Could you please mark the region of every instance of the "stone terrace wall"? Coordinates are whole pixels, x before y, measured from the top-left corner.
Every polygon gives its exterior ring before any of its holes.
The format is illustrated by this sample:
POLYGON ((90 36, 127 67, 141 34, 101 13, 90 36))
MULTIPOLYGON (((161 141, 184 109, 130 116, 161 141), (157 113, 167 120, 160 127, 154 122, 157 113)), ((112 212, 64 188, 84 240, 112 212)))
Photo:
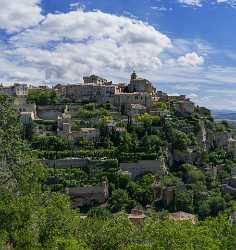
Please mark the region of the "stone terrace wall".
POLYGON ((44 164, 48 167, 53 168, 66 168, 81 167, 85 167, 89 165, 90 161, 90 159, 88 158, 64 158, 66 159, 49 160, 42 160, 43 164, 44 164))
POLYGON ((103 166, 103 164, 104 164, 109 167, 111 165, 115 164, 115 168, 119 167, 118 166, 118 162, 116 159, 100 160, 94 160, 90 158, 63 158, 65 159, 47 160, 42 160, 42 163, 46 166, 50 168, 77 168, 88 167, 99 168, 103 166))

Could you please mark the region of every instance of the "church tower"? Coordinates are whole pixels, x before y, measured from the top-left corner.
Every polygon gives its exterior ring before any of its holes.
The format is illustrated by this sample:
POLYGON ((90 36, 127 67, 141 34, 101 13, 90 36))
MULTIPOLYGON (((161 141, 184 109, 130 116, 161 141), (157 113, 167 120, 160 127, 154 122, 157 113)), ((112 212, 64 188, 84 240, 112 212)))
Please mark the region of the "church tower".
POLYGON ((137 75, 135 71, 133 71, 133 73, 131 75, 131 81, 137 79, 137 75))

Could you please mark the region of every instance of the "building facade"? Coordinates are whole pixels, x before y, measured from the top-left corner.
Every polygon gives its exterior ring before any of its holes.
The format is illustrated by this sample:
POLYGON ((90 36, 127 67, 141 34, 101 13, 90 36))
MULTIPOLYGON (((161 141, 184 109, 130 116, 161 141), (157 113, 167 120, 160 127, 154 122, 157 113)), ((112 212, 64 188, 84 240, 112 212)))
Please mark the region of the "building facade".
POLYGON ((157 90, 153 87, 152 83, 148 80, 137 76, 135 72, 133 72, 130 79, 130 84, 129 82, 128 88, 129 92, 142 92, 153 93, 157 90))
POLYGON ((88 84, 92 83, 100 85, 111 85, 112 83, 112 82, 107 80, 107 79, 102 78, 96 75, 89 75, 91 76, 87 76, 83 77, 84 83, 84 84, 88 84))
POLYGON ((9 86, 5 86, 1 85, 0 88, 0 93, 5 94, 12 96, 27 96, 28 94, 28 88, 27 84, 16 84, 9 86))

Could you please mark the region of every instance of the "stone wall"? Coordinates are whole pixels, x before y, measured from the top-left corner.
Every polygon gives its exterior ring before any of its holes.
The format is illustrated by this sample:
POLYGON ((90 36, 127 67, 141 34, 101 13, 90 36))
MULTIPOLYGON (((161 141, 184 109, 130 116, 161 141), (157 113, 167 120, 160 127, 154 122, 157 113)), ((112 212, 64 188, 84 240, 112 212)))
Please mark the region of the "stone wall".
POLYGON ((112 164, 114 163, 117 167, 118 165, 118 161, 117 159, 97 160, 93 159, 86 157, 88 158, 68 158, 52 160, 42 160, 42 162, 46 167, 53 168, 77 168, 90 167, 96 169, 102 167, 104 164, 106 167, 106 164, 112 164))
POLYGON ((90 159, 88 158, 64 158, 66 159, 49 160, 42 160, 43 164, 50 168, 70 168, 81 167, 85 167, 89 165, 90 161, 90 159))

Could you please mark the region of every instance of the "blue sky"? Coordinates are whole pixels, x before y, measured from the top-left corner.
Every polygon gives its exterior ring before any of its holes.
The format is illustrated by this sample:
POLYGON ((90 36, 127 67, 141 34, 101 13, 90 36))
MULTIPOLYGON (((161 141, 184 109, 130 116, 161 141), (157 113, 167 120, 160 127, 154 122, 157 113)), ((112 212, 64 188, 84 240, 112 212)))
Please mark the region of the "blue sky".
POLYGON ((235 33, 236 21, 236 0, 108 0, 1 0, 0 19, 0 78, 2 82, 52 83, 62 82, 67 83, 80 83, 83 75, 95 73, 108 78, 116 82, 128 82, 130 72, 135 69, 138 74, 151 80, 159 90, 163 90, 171 94, 187 94, 194 102, 212 109, 221 109, 236 110, 236 37, 235 33))

